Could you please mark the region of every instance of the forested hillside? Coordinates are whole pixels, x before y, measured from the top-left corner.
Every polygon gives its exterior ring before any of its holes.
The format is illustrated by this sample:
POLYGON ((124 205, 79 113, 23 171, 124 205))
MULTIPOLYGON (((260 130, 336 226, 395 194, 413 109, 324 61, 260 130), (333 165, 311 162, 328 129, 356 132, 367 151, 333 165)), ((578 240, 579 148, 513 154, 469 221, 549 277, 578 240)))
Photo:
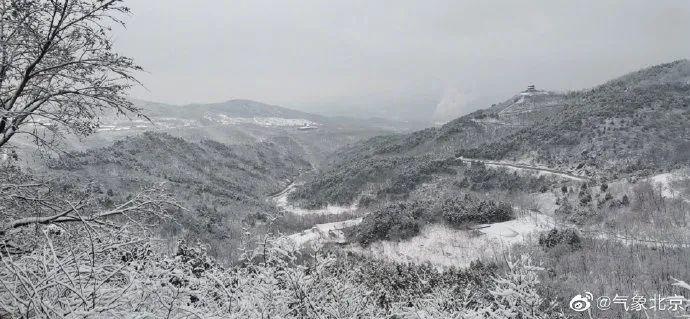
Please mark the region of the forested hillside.
POLYGON ((459 154, 469 157, 499 159, 512 158, 532 161, 569 170, 580 170, 591 175, 603 175, 610 177, 632 174, 644 175, 676 168, 690 164, 690 61, 683 60, 653 67, 629 74, 591 89, 568 94, 561 111, 534 125, 498 141, 494 141, 483 146, 461 150, 459 154))
POLYGON ((596 179, 601 178, 608 179, 625 176, 642 176, 690 165, 690 61, 681 60, 632 73, 591 89, 564 94, 524 92, 506 102, 459 118, 439 128, 432 128, 412 133, 374 138, 342 150, 334 156, 334 163, 314 176, 291 195, 292 199, 310 206, 320 206, 329 203, 344 203, 355 200, 372 188, 378 189, 400 184, 399 179, 405 177, 405 193, 429 180, 432 175, 447 172, 458 164, 457 157, 511 161, 543 166, 596 179))
POLYGON ((299 146, 286 138, 249 145, 227 145, 208 140, 194 143, 162 133, 148 133, 123 139, 108 147, 67 154, 48 163, 50 174, 56 176, 55 183, 67 188, 77 185, 89 185, 103 202, 113 203, 142 188, 163 183, 184 208, 176 212, 176 222, 165 226, 162 230, 164 236, 181 236, 193 240, 200 239, 212 245, 213 253, 219 257, 232 258, 238 251, 226 245, 237 245, 245 227, 252 228, 258 233, 266 231, 262 225, 278 213, 273 205, 266 202, 265 197, 283 188, 289 181, 312 167, 300 155, 304 153, 299 146))

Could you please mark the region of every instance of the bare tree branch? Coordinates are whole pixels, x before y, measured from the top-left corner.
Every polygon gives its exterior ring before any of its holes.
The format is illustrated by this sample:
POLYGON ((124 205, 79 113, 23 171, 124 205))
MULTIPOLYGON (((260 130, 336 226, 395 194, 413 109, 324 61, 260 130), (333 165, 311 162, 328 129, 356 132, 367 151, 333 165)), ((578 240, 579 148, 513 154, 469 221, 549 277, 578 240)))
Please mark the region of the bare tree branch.
MULTIPOLYGON (((92 133, 97 125, 97 120, 102 111, 109 110, 122 114, 132 113, 139 114, 139 110, 126 97, 127 90, 138 83, 133 74, 142 69, 130 59, 113 52, 109 31, 112 24, 124 24, 119 16, 129 13, 129 9, 122 4, 122 0, 93 1, 87 0, 0 0, 0 148, 18 134, 28 134, 38 137, 42 134, 62 136, 62 129, 81 135, 92 133)), ((35 138, 38 144, 53 142, 45 138, 35 138)))

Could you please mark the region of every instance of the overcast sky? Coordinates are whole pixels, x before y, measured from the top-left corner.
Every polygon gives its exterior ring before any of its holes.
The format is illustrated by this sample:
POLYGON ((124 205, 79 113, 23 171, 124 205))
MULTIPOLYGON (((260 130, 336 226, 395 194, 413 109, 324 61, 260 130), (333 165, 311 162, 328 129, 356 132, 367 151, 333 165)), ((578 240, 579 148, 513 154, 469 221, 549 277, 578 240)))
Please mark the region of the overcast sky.
POLYGON ((222 101, 234 98, 243 98, 327 114, 378 115, 407 118, 429 117, 444 97, 466 112, 505 99, 530 84, 553 90, 567 90, 593 86, 611 78, 642 67, 690 57, 690 1, 552 1, 471 1, 449 0, 340 1, 182 0, 128 0, 134 14, 127 18, 127 29, 118 31, 115 39, 118 50, 133 58, 148 71, 140 77, 148 89, 137 89, 132 93, 135 98, 178 104, 222 101))

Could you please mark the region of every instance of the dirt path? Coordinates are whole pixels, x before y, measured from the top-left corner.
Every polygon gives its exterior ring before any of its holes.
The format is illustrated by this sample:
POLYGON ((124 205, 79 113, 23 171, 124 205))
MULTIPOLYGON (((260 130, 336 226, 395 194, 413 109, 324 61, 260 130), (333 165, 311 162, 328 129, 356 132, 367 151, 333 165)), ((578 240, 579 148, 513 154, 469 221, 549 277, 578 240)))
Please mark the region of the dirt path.
POLYGON ((352 212, 356 211, 359 206, 355 203, 348 206, 329 205, 326 207, 318 209, 306 209, 297 207, 290 203, 288 197, 290 193, 294 191, 297 185, 293 182, 287 186, 287 187, 277 194, 272 196, 271 199, 279 208, 299 216, 314 215, 334 215, 352 212))

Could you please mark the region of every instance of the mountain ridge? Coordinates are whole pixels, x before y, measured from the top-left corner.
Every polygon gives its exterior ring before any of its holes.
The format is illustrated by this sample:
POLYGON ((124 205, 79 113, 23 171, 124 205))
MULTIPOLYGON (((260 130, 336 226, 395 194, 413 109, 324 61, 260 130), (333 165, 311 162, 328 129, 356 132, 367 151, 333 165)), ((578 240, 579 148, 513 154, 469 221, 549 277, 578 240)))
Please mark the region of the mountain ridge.
POLYGON ((610 179, 628 175, 646 175, 690 164, 690 61, 680 60, 629 73, 590 89, 565 93, 545 94, 551 98, 536 103, 529 111, 516 114, 500 113, 509 105, 518 104, 514 97, 496 106, 474 112, 456 119, 438 128, 430 128, 410 133, 373 138, 342 150, 332 157, 335 162, 314 176, 291 195, 293 200, 304 201, 309 206, 318 206, 330 202, 345 204, 354 200, 374 184, 387 186, 396 176, 415 175, 404 188, 408 190, 433 177, 436 172, 424 173, 430 162, 451 163, 460 157, 537 163, 594 178, 610 179), (357 173, 373 163, 391 163, 391 165, 379 165, 379 171, 363 176, 357 173), (354 182, 350 176, 360 176, 361 180, 354 182), (393 164, 401 160, 407 165, 393 164), (318 191, 323 194, 314 199, 318 191))

